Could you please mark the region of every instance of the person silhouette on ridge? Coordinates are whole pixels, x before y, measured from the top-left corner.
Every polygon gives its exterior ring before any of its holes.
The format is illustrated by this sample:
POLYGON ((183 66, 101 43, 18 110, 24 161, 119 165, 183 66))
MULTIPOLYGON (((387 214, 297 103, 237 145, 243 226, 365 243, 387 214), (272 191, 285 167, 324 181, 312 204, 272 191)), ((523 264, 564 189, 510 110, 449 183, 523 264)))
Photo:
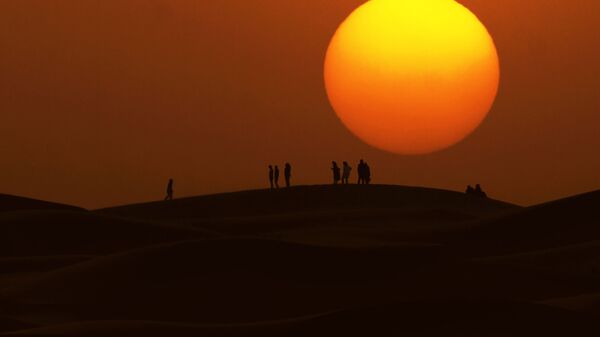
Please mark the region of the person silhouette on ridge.
POLYGON ((291 174, 292 169, 290 164, 288 163, 285 164, 284 173, 285 183, 287 188, 291 187, 290 186, 291 174))
POLYGON ((333 174, 333 184, 336 185, 337 185, 340 180, 341 172, 339 167, 335 161, 332 161, 332 169, 331 167, 333 174))
POLYGON ((272 165, 270 165, 268 166, 269 170, 269 174, 270 188, 273 189, 274 187, 274 171, 272 165))
POLYGON ((487 194, 483 191, 480 185, 481 184, 476 184, 475 190, 474 193, 477 196, 481 198, 487 198, 487 194))
POLYGON ((358 165, 357 164, 358 178, 358 184, 365 184, 366 180, 365 179, 365 164, 364 160, 361 159, 358 165))
POLYGON ((369 165, 365 162, 364 165, 364 178, 365 184, 370 184, 371 182, 371 170, 369 165))
POLYGON ((345 161, 343 162, 342 175, 342 184, 349 184, 349 179, 352 169, 352 167, 345 161))
POLYGON ((166 201, 171 200, 173 200, 173 186, 174 182, 173 179, 169 179, 166 191, 166 196, 164 200, 166 201))
POLYGON ((280 171, 278 166, 275 166, 274 176, 274 180, 275 186, 278 190, 279 187, 279 185, 278 183, 280 175, 280 171))

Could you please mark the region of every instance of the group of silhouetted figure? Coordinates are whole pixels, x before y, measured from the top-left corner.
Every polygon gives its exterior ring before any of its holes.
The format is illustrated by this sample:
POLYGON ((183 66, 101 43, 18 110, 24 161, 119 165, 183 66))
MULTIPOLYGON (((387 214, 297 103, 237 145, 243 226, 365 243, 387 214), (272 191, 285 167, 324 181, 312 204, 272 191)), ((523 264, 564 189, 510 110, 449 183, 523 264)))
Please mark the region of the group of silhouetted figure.
MULTIPOLYGON (((271 189, 278 188, 279 188, 279 185, 280 171, 278 166, 269 165, 269 177, 270 185, 271 189)), ((290 164, 286 163, 284 167, 284 172, 285 186, 290 188, 291 184, 292 168, 290 164)))
MULTIPOLYGON (((337 162, 333 161, 331 169, 333 174, 333 184, 336 185, 340 183, 343 184, 349 184, 350 176, 353 168, 344 160, 343 165, 340 169, 337 162)), ((358 184, 369 184, 371 181, 371 170, 368 164, 361 159, 358 165, 358 184)), ((268 174, 270 186, 271 189, 279 189, 280 170, 278 165, 268 165, 268 174)), ((291 184, 292 168, 290 164, 286 162, 284 169, 285 186, 290 188, 291 184)))
MULTIPOLYGON (((349 184, 349 179, 352 171, 352 167, 345 161, 344 161, 341 169, 338 165, 334 160, 332 163, 333 183, 335 185, 339 184, 341 180, 341 184, 349 184)), ((368 164, 364 160, 360 160, 357 167, 358 175, 358 180, 357 184, 370 184, 371 180, 371 170, 368 164)))
MULTIPOLYGON (((333 184, 336 185, 340 183, 343 184, 349 184, 349 179, 353 168, 345 161, 340 169, 336 161, 332 161, 333 184)), ((357 184, 370 184, 371 180, 371 170, 368 164, 364 160, 360 160, 357 167, 358 179, 357 184)), ((279 188, 280 171, 278 166, 268 165, 269 171, 268 175, 271 189, 275 189, 279 188)), ((482 198, 486 198, 487 194, 481 188, 480 184, 476 184, 475 188, 469 185, 466 190, 466 195, 482 198)), ((292 166, 287 162, 284 167, 284 171, 285 187, 291 187, 292 166)), ((165 201, 169 200, 173 200, 173 187, 174 183, 173 179, 169 179, 167 186, 165 201)))
POLYGON ((476 187, 474 188, 470 185, 468 185, 468 186, 465 193, 467 194, 465 195, 472 196, 482 198, 487 198, 487 194, 483 191, 480 185, 481 184, 476 184, 476 187))

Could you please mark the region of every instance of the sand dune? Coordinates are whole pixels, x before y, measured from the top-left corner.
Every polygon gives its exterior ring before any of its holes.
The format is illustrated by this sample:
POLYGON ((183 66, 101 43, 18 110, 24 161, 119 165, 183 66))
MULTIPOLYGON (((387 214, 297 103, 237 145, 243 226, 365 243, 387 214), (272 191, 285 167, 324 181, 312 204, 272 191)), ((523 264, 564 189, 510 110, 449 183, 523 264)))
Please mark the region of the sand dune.
POLYGON ((342 310, 330 313, 278 321, 260 322, 249 324, 211 325, 145 321, 99 321, 83 322, 32 329, 6 334, 8 336, 80 336, 85 337, 108 336, 118 337, 135 336, 164 337, 171 336, 231 336, 274 336, 396 336, 400 335, 419 336, 520 336, 524 337, 537 336, 595 336, 600 331, 593 317, 582 316, 572 312, 542 305, 519 302, 481 301, 434 301, 432 302, 407 302, 342 310))
POLYGON ((159 219, 165 223, 186 224, 197 228, 208 229, 230 235, 256 235, 311 244, 367 246, 375 244, 384 245, 409 239, 412 232, 424 232, 427 237, 433 231, 500 214, 518 211, 520 207, 495 200, 467 197, 462 193, 433 189, 397 186, 375 185, 365 186, 349 185, 345 186, 302 186, 289 189, 249 191, 182 199, 167 203, 161 202, 133 205, 100 210, 100 213, 138 219, 159 219))
POLYGON ((72 210, 75 209, 79 209, 78 207, 44 201, 33 199, 3 194, 0 194, 0 212, 8 211, 27 210, 50 209, 68 209, 72 210))
POLYGON ((33 324, 32 324, 13 318, 6 316, 0 316, 0 334, 4 332, 16 331, 30 329, 37 327, 33 324))
POLYGON ((480 256, 513 254, 530 251, 558 248, 564 246, 584 243, 595 240, 600 240, 600 214, 597 210, 600 203, 600 190, 540 205, 527 208, 474 223, 470 228, 448 233, 446 237, 435 239, 444 242, 456 242, 467 248, 471 254, 480 256))
POLYGON ((600 200, 600 191, 532 207, 523 208, 494 200, 471 198, 461 193, 419 188, 387 186, 311 186, 275 191, 251 191, 89 211, 74 208, 6 210, 0 213, 0 316, 0 331, 19 336, 304 336, 334 335, 351 336, 566 336, 597 336, 600 330, 595 324, 600 290, 600 236, 596 206, 600 200))
POLYGON ((162 245, 94 259, 50 272, 28 281, 2 289, 0 299, 21 307, 57 313, 75 320, 105 319, 116 320, 158 320, 215 323, 250 322, 258 320, 281 319, 361 305, 370 305, 393 300, 419 300, 477 298, 542 299, 598 290, 598 281, 569 275, 494 263, 470 263, 443 246, 414 244, 366 248, 348 248, 309 246, 270 240, 248 238, 182 242, 162 245))
POLYGON ((0 258, 0 270, 6 273, 14 273, 35 271, 36 272, 43 272, 58 269, 70 265, 82 262, 91 259, 92 255, 56 255, 52 256, 26 257, 0 258))
POLYGON ((369 301, 370 292, 379 292, 378 297, 387 296, 384 291, 390 283, 428 265, 434 265, 448 259, 448 255, 441 247, 414 245, 365 249, 345 249, 310 246, 268 240, 250 239, 226 239, 222 240, 193 241, 162 245, 96 259, 48 273, 32 281, 0 290, 3 297, 27 306, 50 306, 53 311, 65 311, 67 315, 83 315, 77 319, 88 319, 104 315, 104 319, 147 319, 192 320, 210 322, 231 322, 286 317, 336 309, 353 303, 369 301))
POLYGON ((557 248, 532 251, 510 255, 485 257, 477 260, 498 263, 505 263, 516 264, 533 268, 556 271, 572 274, 577 274, 600 278, 600 241, 593 241, 580 244, 564 246, 557 248))
POLYGON ((26 210, 22 211, 0 213, 0 257, 19 256, 70 255, 89 255, 110 253, 158 243, 195 238, 214 237, 216 234, 198 229, 163 225, 154 223, 122 219, 81 210, 26 210))
POLYGON ((478 199, 466 198, 463 193, 425 188, 379 185, 344 185, 334 186, 327 185, 323 186, 302 186, 277 190, 258 190, 180 199, 169 203, 159 202, 125 206, 99 210, 102 213, 138 218, 167 219, 205 219, 243 217, 263 215, 324 211, 332 211, 370 209, 393 209, 407 211, 440 210, 450 210, 465 214, 488 215, 519 208, 513 204, 487 199, 478 199))
POLYGON ((590 314, 596 315, 596 316, 600 315, 600 292, 596 293, 584 294, 574 296, 560 298, 556 298, 543 301, 544 304, 557 307, 575 311, 590 314))

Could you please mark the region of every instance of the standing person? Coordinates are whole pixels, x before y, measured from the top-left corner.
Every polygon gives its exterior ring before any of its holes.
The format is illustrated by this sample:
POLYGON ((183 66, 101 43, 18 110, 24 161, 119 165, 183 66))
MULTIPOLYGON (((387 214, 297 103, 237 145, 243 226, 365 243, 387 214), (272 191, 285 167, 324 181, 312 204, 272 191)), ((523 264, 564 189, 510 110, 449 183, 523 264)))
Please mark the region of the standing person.
POLYGON ((370 167, 365 161, 364 168, 364 176, 365 184, 370 184, 371 182, 371 172, 370 167))
POLYGON ((166 191, 166 196, 164 200, 166 201, 171 200, 173 200, 173 186, 174 182, 173 179, 169 179, 166 191))
POLYGON ((476 184, 476 186, 474 190, 474 194, 478 197, 483 198, 487 198, 487 195, 483 190, 480 185, 481 184, 476 184))
POLYGON ((339 167, 335 161, 332 161, 333 180, 333 184, 336 185, 337 185, 340 180, 340 178, 341 172, 339 167))
POLYGON ((363 160, 361 159, 357 167, 358 173, 358 184, 364 184, 365 182, 365 164, 363 160))
POLYGON ((274 178, 275 186, 278 190, 279 186, 278 182, 280 175, 280 171, 278 167, 279 166, 275 166, 274 178))
POLYGON ((349 179, 352 169, 352 168, 345 160, 343 163, 342 180, 342 184, 349 184, 349 179))
POLYGON ((272 165, 269 165, 269 174, 270 188, 273 189, 274 187, 274 173, 272 165))
POLYGON ((285 164, 284 173, 285 183, 287 188, 291 187, 290 186, 291 174, 292 169, 290 164, 288 163, 285 164))

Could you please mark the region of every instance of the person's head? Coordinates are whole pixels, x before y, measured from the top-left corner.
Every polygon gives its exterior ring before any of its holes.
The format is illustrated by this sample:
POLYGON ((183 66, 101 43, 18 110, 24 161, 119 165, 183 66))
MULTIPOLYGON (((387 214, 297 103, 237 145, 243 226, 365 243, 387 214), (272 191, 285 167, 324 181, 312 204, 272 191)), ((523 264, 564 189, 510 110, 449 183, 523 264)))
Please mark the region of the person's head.
POLYGON ((343 163, 344 166, 348 166, 348 164, 345 160, 343 163))
POLYGON ((171 177, 169 180, 169 183, 173 183, 173 179, 171 177))
POLYGON ((481 188, 480 184, 476 184, 476 189, 481 189, 481 188))
POLYGON ((276 164, 275 169, 278 169, 278 166, 276 164))
POLYGON ((288 168, 292 166, 288 163, 287 164, 286 162, 285 167, 289 167, 288 168))
POLYGON ((360 161, 360 164, 364 164, 364 160, 362 158, 360 161))
POLYGON ((273 168, 272 165, 267 166, 270 168, 268 169, 272 169, 273 168))

